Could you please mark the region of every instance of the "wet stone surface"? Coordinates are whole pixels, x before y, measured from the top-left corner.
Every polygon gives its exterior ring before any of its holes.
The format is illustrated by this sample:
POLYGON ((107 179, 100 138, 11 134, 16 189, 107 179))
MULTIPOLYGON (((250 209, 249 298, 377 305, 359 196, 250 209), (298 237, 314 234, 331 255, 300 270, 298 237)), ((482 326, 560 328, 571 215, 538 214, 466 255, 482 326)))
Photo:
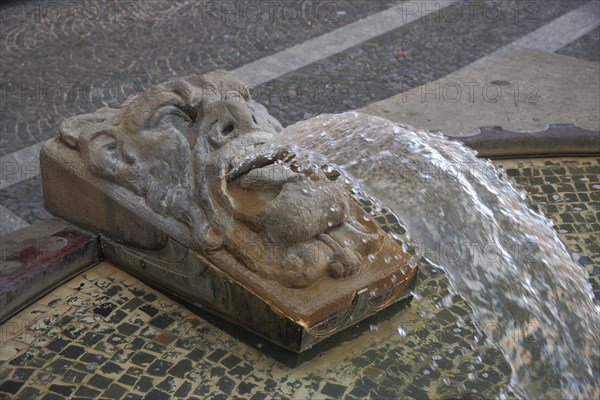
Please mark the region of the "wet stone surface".
MULTIPOLYGON (((55 290, 4 324, 0 353, 0 399, 86 398, 137 399, 167 399, 176 398, 205 399, 249 398, 254 399, 325 398, 440 398, 473 395, 477 398, 496 398, 507 389, 511 370, 494 344, 494 338, 481 335, 472 324, 470 307, 457 296, 449 297, 448 282, 443 272, 424 263, 420 264, 415 298, 407 309, 391 308, 314 348, 301 360, 275 348, 262 339, 252 336, 201 311, 194 312, 107 263, 102 263, 55 290)), ((596 239, 600 228, 600 160, 593 158, 577 159, 525 160, 499 162, 528 194, 534 205, 543 209, 553 221, 561 237, 589 274, 596 296, 600 299, 600 249, 596 239)), ((537 342, 523 337, 522 344, 533 350, 537 342)), ((391 217, 386 222, 388 229, 398 229, 391 217)))

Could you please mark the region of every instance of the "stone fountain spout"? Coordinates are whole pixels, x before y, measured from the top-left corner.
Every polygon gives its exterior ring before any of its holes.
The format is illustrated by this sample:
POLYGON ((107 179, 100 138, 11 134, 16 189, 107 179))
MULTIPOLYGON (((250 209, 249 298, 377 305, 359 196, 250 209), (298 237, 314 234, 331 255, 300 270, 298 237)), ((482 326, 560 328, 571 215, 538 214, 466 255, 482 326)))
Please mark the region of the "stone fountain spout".
MULTIPOLYGON (((335 175, 320 169, 303 169, 279 154, 269 153, 268 142, 283 129, 280 123, 261 105, 252 100, 245 85, 222 70, 203 75, 181 78, 158 85, 130 98, 119 109, 103 108, 93 113, 69 118, 61 124, 58 137, 46 143, 41 154, 45 207, 56 215, 102 234, 107 255, 129 270, 188 300, 206 305, 228 318, 240 296, 212 280, 222 275, 245 295, 266 301, 276 312, 308 327, 352 306, 358 291, 371 286, 407 289, 414 277, 414 270, 402 275, 399 269, 407 260, 400 246, 375 223, 335 175), (381 261, 387 256, 400 260, 391 268, 381 261), (384 283, 394 274, 397 283, 384 283)), ((406 290, 395 290, 392 299, 397 300, 406 296, 406 290)))

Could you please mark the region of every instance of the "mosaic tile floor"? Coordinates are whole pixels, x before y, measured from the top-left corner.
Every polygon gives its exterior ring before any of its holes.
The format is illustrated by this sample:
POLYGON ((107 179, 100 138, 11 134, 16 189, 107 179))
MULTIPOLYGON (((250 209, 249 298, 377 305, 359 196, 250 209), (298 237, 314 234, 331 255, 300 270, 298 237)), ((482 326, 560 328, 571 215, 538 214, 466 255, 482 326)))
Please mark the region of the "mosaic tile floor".
POLYGON ((517 161, 498 161, 497 164, 503 167, 519 186, 526 190, 532 203, 540 208, 555 224, 555 228, 564 242, 588 273, 590 277, 590 281, 597 301, 600 301, 600 158, 581 158, 531 159, 517 161))
MULTIPOLYGON (((107 263, 101 263, 50 293, 0 327, 0 399, 176 399, 290 399, 371 398, 375 399, 428 398, 496 398, 507 389, 510 369, 493 343, 479 335, 471 322, 469 307, 457 296, 451 304, 442 300, 448 293, 448 282, 443 272, 421 263, 415 298, 409 308, 402 310, 396 307, 360 323, 354 328, 313 349, 301 360, 205 313, 178 303, 107 263)), ((504 160, 500 163, 529 194, 531 200, 556 221, 556 229, 590 275, 596 296, 600 299, 600 249, 597 238, 600 222, 600 159, 504 160)))

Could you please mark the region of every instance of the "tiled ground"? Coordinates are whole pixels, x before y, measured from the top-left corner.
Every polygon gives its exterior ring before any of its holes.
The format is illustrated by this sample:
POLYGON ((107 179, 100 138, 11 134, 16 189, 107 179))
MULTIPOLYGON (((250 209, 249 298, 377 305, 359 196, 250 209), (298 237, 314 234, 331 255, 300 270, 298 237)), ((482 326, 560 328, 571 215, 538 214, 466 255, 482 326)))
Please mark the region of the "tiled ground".
MULTIPOLYGON (((81 398, 132 399, 207 398, 297 399, 354 398, 394 399, 405 398, 442 398, 468 394, 472 398, 493 398, 507 389, 510 370, 499 351, 477 333, 470 321, 470 308, 456 296, 452 305, 442 299, 448 292, 448 283, 443 272, 421 263, 416 297, 408 309, 392 309, 359 324, 354 328, 315 348, 302 361, 275 348, 263 340, 224 323, 199 310, 195 313, 107 263, 102 263, 54 291, 1 326, 0 399, 74 399, 81 398)), ((530 195, 531 200, 555 220, 560 235, 590 275, 596 295, 600 301, 600 246, 596 240, 600 231, 600 159, 586 159, 512 160, 499 162, 530 195)))
POLYGON ((592 157, 576 159, 531 159, 520 161, 503 161, 497 163, 506 169, 509 176, 513 177, 519 186, 528 192, 530 200, 544 211, 555 223, 555 228, 567 246, 579 259, 579 263, 584 266, 589 275, 596 298, 600 303, 600 222, 600 159, 592 157))
POLYGON ((428 269, 422 274, 421 289, 422 300, 406 311, 386 313, 385 318, 373 319, 362 324, 365 328, 345 337, 345 342, 328 350, 318 351, 313 358, 297 366, 290 366, 277 355, 263 353, 266 343, 260 339, 243 335, 246 342, 238 340, 240 332, 226 332, 105 262, 68 283, 28 308, 3 326, 2 366, 0 391, 5 398, 27 399, 100 398, 146 399, 189 398, 243 398, 262 399, 363 397, 369 393, 376 398, 395 398, 400 395, 424 398, 429 393, 445 394, 474 389, 488 395, 497 395, 501 383, 506 384, 508 367, 496 349, 480 349, 484 359, 476 360, 480 353, 470 349, 469 342, 474 333, 472 325, 457 323, 457 315, 467 316, 466 306, 459 302, 450 309, 436 309, 434 305, 446 289, 446 282, 436 270, 428 269), (398 326, 406 331, 406 336, 398 335, 398 326))

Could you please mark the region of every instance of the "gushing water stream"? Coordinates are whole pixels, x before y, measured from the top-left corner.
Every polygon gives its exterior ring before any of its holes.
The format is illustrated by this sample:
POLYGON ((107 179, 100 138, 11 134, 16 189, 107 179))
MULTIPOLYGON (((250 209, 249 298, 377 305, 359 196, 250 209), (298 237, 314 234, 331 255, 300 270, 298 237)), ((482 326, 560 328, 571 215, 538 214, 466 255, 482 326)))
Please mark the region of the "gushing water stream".
POLYGON ((553 229, 550 221, 527 205, 525 194, 518 191, 497 167, 487 160, 478 159, 473 151, 438 134, 410 129, 380 118, 350 112, 337 115, 323 115, 288 127, 274 140, 273 149, 284 147, 291 150, 302 167, 332 163, 342 172, 352 176, 363 196, 376 199, 393 210, 407 228, 406 240, 420 250, 420 254, 433 264, 445 270, 455 293, 462 295, 471 305, 480 328, 491 325, 501 328, 498 343, 512 368, 511 389, 522 398, 544 398, 557 395, 568 398, 600 398, 600 308, 595 304, 586 272, 576 263, 553 229), (502 335, 503 328, 515 327, 535 336, 540 341, 535 351, 524 347, 507 331, 502 335))

